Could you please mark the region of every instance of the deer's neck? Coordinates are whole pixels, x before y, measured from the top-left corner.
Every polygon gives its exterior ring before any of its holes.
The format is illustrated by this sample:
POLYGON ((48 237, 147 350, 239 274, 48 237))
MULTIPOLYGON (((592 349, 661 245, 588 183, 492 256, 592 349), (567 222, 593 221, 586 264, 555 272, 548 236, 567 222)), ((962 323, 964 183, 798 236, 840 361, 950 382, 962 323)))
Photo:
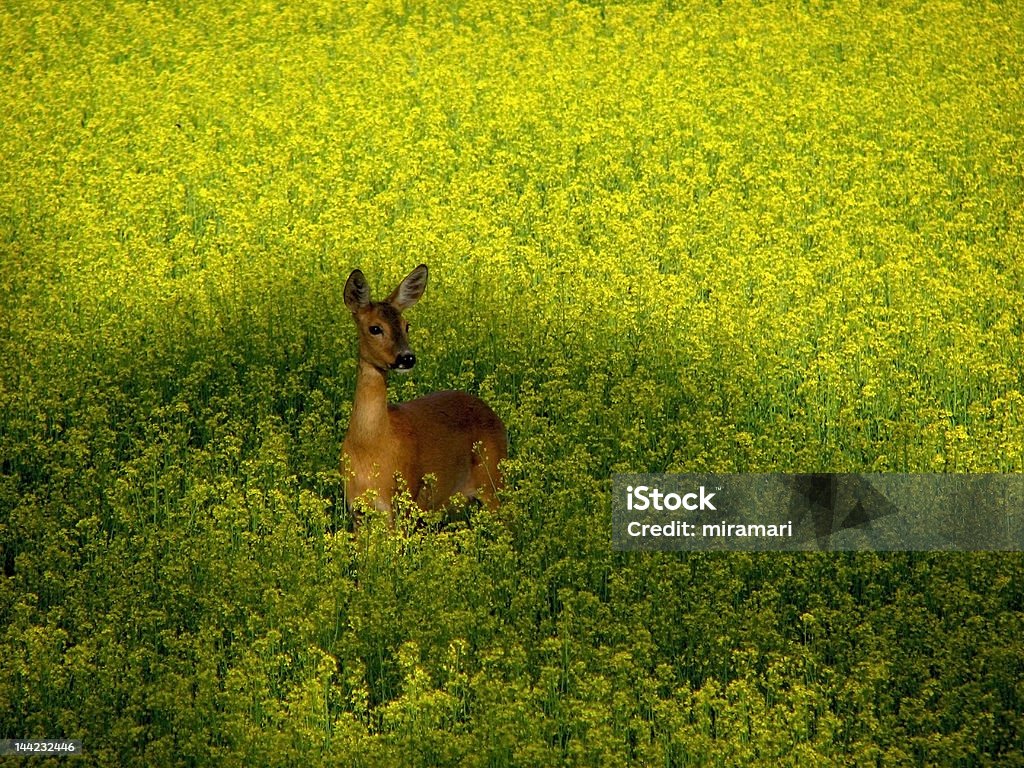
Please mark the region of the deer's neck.
POLYGON ((349 431, 350 435, 358 441, 377 441, 386 436, 390 431, 387 400, 387 381, 386 374, 367 362, 359 360, 357 379, 349 431))

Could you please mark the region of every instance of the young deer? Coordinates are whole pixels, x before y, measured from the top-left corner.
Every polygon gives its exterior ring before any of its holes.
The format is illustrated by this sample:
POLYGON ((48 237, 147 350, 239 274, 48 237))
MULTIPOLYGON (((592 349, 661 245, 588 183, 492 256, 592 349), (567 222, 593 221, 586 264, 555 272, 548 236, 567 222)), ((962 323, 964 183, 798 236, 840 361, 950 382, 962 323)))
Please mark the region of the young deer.
POLYGON ((387 405, 386 379, 390 370, 406 374, 414 365, 416 359, 408 344, 408 323, 401 314, 421 298, 427 283, 427 266, 417 266, 384 301, 371 302, 369 285, 358 268, 349 275, 343 296, 357 326, 359 345, 358 373, 349 429, 343 444, 342 470, 346 477, 346 498, 349 505, 369 490, 375 491, 374 506, 389 513, 390 523, 394 522, 391 504, 400 476, 421 509, 435 509, 444 505, 455 492, 481 501, 492 509, 497 507, 496 491, 502 486, 498 462, 507 456, 507 434, 501 419, 481 399, 462 392, 441 391, 398 405, 387 405))

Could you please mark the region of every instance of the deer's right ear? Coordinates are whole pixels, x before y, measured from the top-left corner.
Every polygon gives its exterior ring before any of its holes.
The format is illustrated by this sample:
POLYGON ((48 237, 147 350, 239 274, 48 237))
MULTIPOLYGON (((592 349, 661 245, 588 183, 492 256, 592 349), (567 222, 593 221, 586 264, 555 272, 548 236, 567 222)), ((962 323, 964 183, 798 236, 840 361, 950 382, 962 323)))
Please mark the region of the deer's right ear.
POLYGON ((350 275, 346 283, 344 291, 344 300, 346 305, 353 314, 370 303, 370 288, 361 270, 355 268, 350 275))
POLYGON ((400 283, 386 300, 401 312, 416 304, 423 294, 427 284, 428 267, 421 263, 400 283))

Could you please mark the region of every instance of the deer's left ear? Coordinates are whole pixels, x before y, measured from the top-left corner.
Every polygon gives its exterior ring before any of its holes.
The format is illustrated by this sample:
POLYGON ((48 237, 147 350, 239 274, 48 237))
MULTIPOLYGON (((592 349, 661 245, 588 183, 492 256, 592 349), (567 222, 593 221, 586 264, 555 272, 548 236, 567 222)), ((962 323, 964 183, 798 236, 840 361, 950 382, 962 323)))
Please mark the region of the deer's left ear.
POLYGON ((414 305, 422 296, 426 288, 428 273, 427 265, 421 264, 414 269, 396 288, 386 300, 401 312, 414 305))
POLYGON ((355 268, 350 275, 346 283, 344 291, 344 300, 346 305, 353 314, 360 309, 370 304, 370 288, 361 270, 355 268))

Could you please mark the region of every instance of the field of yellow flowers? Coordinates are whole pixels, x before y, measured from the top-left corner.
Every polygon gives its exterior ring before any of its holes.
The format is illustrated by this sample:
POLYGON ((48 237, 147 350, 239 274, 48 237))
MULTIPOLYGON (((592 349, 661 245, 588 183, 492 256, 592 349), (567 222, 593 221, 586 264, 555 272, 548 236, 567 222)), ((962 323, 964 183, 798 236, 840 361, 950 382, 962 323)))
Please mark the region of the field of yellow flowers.
POLYGON ((1024 560, 1020 554, 612 554, 609 495, 612 472, 1024 472, 1024 5, 996 0, 537 2, 401 0, 216 3, 12 0, 0 8, 0 739, 81 738, 81 765, 351 766, 1024 765, 1024 560), (357 266, 383 291, 424 261, 432 281, 411 319, 416 372, 390 384, 393 401, 448 387, 479 393, 507 422, 512 448, 502 509, 391 532, 375 520, 351 535, 337 468, 354 390, 355 335, 341 296, 346 276, 357 266))

